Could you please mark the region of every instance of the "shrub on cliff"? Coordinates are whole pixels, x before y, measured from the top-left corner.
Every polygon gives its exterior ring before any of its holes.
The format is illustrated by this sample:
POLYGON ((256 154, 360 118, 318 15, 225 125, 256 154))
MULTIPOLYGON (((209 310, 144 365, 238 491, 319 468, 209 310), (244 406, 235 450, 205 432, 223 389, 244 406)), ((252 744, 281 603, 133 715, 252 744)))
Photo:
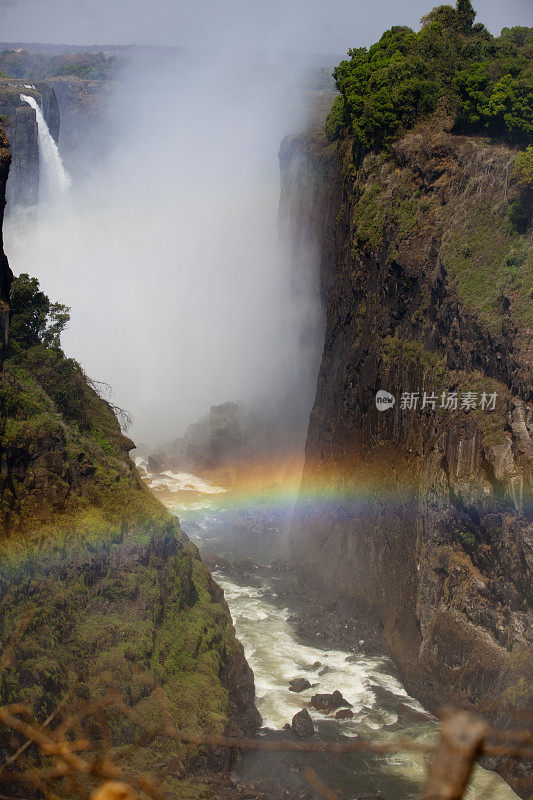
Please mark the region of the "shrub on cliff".
POLYGON ((503 29, 501 36, 495 39, 481 24, 474 24, 475 12, 469 0, 458 0, 457 7, 439 6, 422 19, 422 29, 416 33, 408 27, 396 26, 385 32, 379 41, 368 49, 360 48, 349 50, 349 60, 343 60, 333 73, 340 94, 327 119, 326 132, 331 141, 344 129, 352 132, 361 151, 388 148, 400 133, 434 111, 440 98, 447 97, 455 116, 456 130, 478 132, 505 137, 517 142, 523 141, 533 134, 533 103, 531 94, 533 38, 533 29, 523 28, 503 29))
POLYGON ((60 345, 60 336, 69 318, 69 311, 64 305, 52 302, 41 290, 36 279, 24 274, 14 280, 10 297, 11 322, 7 356, 0 374, 0 530, 23 532, 48 521, 55 528, 79 523, 92 528, 118 522, 125 516, 158 515, 160 511, 157 503, 142 487, 127 454, 134 445, 122 432, 117 416, 118 409, 102 398, 77 361, 64 355, 60 345))
POLYGON ((29 348, 41 344, 49 348, 60 349, 60 336, 70 319, 69 310, 66 306, 59 303, 52 303, 46 295, 40 290, 38 280, 24 273, 13 280, 10 296, 10 307, 11 311, 9 344, 11 352, 29 348))
POLYGON ((521 187, 528 189, 533 189, 533 147, 531 144, 523 151, 519 153, 516 159, 513 171, 513 176, 521 187))

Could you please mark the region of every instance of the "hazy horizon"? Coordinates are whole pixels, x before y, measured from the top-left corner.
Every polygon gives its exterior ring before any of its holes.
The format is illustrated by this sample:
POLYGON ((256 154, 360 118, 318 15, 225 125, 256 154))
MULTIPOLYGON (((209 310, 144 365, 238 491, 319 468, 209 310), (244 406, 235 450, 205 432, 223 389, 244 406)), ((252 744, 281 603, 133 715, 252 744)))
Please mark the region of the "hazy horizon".
MULTIPOLYGON (((267 4, 245 0, 227 0, 222 4, 216 0, 198 0, 177 4, 171 0, 154 0, 148 10, 143 0, 116 0, 112 5, 105 0, 3 0, 0 9, 0 27, 3 41, 51 44, 94 45, 137 45, 226 49, 238 45, 246 50, 275 53, 343 54, 351 47, 371 44, 389 27, 400 24, 417 28, 421 17, 438 4, 421 0, 411 0, 400 4, 393 0, 380 0, 370 7, 361 0, 331 0, 326 4, 317 0, 274 0, 267 4)), ((474 4, 477 11, 477 21, 484 23, 493 34, 498 34, 503 26, 531 25, 531 7, 528 0, 509 0, 504 4, 495 4, 490 0, 478 0, 474 4)))

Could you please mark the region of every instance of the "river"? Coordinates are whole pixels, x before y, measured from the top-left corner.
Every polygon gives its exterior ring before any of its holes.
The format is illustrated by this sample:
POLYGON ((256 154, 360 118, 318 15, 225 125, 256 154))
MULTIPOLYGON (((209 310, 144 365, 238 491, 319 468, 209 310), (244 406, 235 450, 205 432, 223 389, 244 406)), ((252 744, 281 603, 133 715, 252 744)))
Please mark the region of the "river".
MULTIPOLYGON (((438 720, 406 692, 391 660, 385 655, 366 655, 358 650, 356 641, 351 649, 339 649, 328 645, 327 640, 305 640, 297 635, 293 617, 301 611, 300 601, 286 592, 283 576, 263 564, 245 570, 215 571, 214 577, 223 589, 237 633, 255 677, 256 703, 263 720, 264 735, 281 730, 302 707, 309 710, 319 738, 331 741, 357 736, 376 743, 403 737, 423 745, 436 740, 438 720), (338 689, 351 705, 353 718, 341 720, 315 710, 309 705, 312 694, 330 693, 338 689), (300 693, 289 691, 289 681, 297 677, 307 678, 313 687, 300 693)), ((182 528, 203 554, 217 554, 228 560, 254 557, 258 550, 255 540, 235 533, 242 525, 243 509, 220 501, 226 495, 222 489, 192 475, 169 473, 157 477, 146 472, 146 461, 136 460, 150 487, 180 519, 182 528)), ((368 797, 390 800, 415 800, 420 797, 426 766, 425 755, 402 752, 383 754, 359 752, 311 762, 322 779, 343 798, 350 800, 368 797)), ((244 758, 240 770, 243 780, 271 779, 274 771, 281 784, 290 786, 302 781, 293 765, 287 766, 279 754, 264 756, 252 754, 244 758)), ((516 800, 517 796, 500 776, 477 766, 465 800, 516 800)), ((278 532, 284 527, 278 509, 272 509, 272 527, 278 532)), ((254 507, 246 507, 245 512, 248 521, 254 518, 254 507)), ((256 512, 264 526, 265 509, 262 505, 256 512)), ((264 547, 258 556, 264 560, 264 547)))

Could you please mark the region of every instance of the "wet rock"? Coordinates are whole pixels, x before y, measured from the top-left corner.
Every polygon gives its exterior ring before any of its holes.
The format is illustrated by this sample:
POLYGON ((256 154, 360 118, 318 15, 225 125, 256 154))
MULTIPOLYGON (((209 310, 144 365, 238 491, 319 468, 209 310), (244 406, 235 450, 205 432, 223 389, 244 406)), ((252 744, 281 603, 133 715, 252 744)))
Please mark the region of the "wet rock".
POLYGON ((250 558, 244 558, 233 561, 232 567, 234 571, 242 575, 255 571, 257 566, 250 558))
POLYGON ((289 573, 294 572, 295 566, 290 562, 284 559, 279 558, 273 561, 271 565, 271 569, 276 572, 289 573))
POLYGON ((318 674, 319 676, 323 676, 334 671, 332 667, 326 665, 321 669, 319 670, 318 674))
POLYGON ((276 785, 274 781, 269 779, 262 779, 255 784, 255 788, 260 792, 265 793, 274 793, 276 790, 276 785))
POLYGON ((295 678, 289 681, 289 690, 293 692, 299 693, 308 689, 311 688, 311 683, 305 678, 298 677, 300 678, 295 678))
POLYGON ((314 695, 311 699, 311 704, 316 710, 329 712, 344 706, 351 707, 351 704, 344 699, 341 693, 337 689, 331 694, 326 693, 314 695))
POLYGON ((202 557, 203 561, 210 571, 220 570, 226 572, 231 572, 232 567, 230 563, 227 559, 220 555, 211 553, 205 553, 202 557))
POLYGON ((160 474, 167 470, 171 469, 171 464, 168 458, 163 454, 155 454, 149 456, 147 460, 148 469, 150 473, 155 474, 160 474))
POLYGON ((350 708, 344 708, 339 710, 338 710, 335 715, 336 720, 337 719, 349 719, 353 717, 354 715, 350 708))
POLYGON ((294 735, 304 738, 309 738, 313 736, 315 732, 314 726, 310 715, 307 709, 303 709, 293 717, 291 725, 291 730, 294 735))
POLYGON ((384 800, 384 798, 380 795, 361 795, 363 796, 359 796, 354 800, 384 800))

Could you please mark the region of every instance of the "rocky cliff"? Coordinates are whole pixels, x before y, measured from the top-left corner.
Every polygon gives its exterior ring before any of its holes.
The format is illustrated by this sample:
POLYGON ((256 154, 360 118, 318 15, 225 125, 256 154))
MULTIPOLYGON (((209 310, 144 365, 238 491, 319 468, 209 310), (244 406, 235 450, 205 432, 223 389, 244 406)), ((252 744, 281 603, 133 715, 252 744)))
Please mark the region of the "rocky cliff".
POLYGON ((209 413, 199 421, 188 426, 184 436, 169 443, 161 451, 149 457, 148 462, 149 469, 153 472, 161 472, 166 469, 184 470, 199 474, 218 469, 222 469, 227 465, 242 461, 243 457, 246 421, 243 409, 233 402, 211 406, 209 413))
POLYGON ((531 205, 530 191, 512 180, 516 151, 482 138, 454 135, 444 107, 433 118, 400 137, 390 153, 370 153, 361 161, 348 134, 332 146, 320 130, 284 141, 281 160, 283 180, 293 180, 292 161, 299 158, 313 178, 302 187, 303 197, 296 210, 313 219, 319 240, 326 313, 325 343, 306 445, 306 465, 292 533, 292 551, 303 581, 353 607, 353 614, 374 621, 409 690, 434 710, 447 703, 464 703, 506 724, 521 724, 518 715, 531 701, 530 644, 533 461, 531 205), (394 396, 395 404, 379 411, 374 400, 379 389, 394 396))
POLYGON ((5 189, 7 182, 11 160, 8 140, 3 125, 0 120, 0 368, 5 357, 6 352, 9 318, 8 301, 12 275, 3 246, 3 221, 6 202, 5 195, 5 189))
MULTIPOLYGON (((162 789, 179 798, 197 798, 210 772, 229 767, 227 752, 182 745, 161 735, 144 740, 145 728, 165 722, 192 733, 254 733, 260 721, 254 703, 254 682, 222 593, 177 523, 143 486, 128 455, 134 443, 122 434, 113 408, 101 398, 78 364, 62 354, 57 337, 50 339, 43 324, 43 309, 50 309, 49 301, 26 275, 12 283, 7 260, 0 249, 0 275, 2 335, 7 332, 7 312, 11 310, 11 330, 0 379, 0 704, 24 703, 41 723, 51 714, 76 720, 76 735, 87 738, 94 756, 103 749, 130 774, 147 774, 162 780, 162 789), (95 709, 111 685, 116 703, 95 709), (37 343, 27 333, 40 331, 37 343)), ((0 792, 17 796, 19 761, 0 777, 0 792)), ((0 726, 0 750, 2 763, 18 748, 11 732, 0 726)), ((0 150, 0 209, 4 207, 9 155, 6 146, 0 150)), ((26 786, 24 796, 37 796, 26 786)))
POLYGON ((112 140, 112 133, 106 128, 106 115, 108 102, 116 85, 112 80, 85 79, 73 76, 48 78, 47 83, 55 93, 60 111, 61 121, 61 128, 59 145, 63 160, 70 174, 75 177, 82 174, 90 174, 95 159, 101 158, 103 152, 112 140))
POLYGON ((7 190, 7 199, 10 207, 35 205, 37 201, 39 182, 38 132, 35 111, 26 103, 19 98, 22 93, 36 98, 40 105, 51 134, 58 141, 60 123, 59 108, 56 96, 50 85, 41 82, 33 83, 4 77, 0 81, 0 117, 10 144, 12 162, 7 190))

